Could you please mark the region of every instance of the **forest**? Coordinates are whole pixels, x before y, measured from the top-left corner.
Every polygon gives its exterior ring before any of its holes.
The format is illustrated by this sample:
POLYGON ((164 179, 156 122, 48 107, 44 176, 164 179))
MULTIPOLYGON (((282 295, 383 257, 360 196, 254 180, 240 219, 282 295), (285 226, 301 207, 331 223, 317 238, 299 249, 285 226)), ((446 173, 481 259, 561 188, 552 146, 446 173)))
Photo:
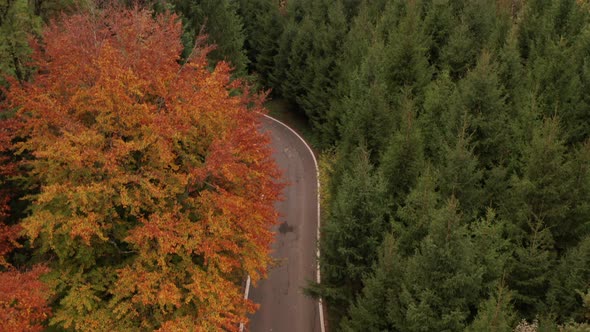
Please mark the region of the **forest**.
POLYGON ((0 320, 8 331, 65 331, 140 330, 189 331, 234 330, 257 306, 241 296, 241 281, 247 273, 257 280, 266 276, 275 213, 273 205, 282 187, 264 135, 257 132, 254 112, 263 112, 265 97, 288 105, 283 111, 304 120, 304 134, 319 155, 322 189, 321 284, 310 282, 305 291, 327 305, 328 331, 550 331, 581 332, 590 330, 590 33, 590 2, 583 0, 170 0, 150 1, 0 0, 0 297, 0 320))

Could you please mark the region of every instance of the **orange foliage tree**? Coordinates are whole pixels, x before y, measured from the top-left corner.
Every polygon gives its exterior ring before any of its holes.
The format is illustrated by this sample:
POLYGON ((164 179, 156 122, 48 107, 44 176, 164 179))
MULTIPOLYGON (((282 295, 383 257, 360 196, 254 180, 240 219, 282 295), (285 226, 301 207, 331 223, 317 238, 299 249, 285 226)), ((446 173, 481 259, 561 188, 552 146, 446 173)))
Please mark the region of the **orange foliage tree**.
POLYGON ((46 285, 39 280, 41 275, 48 271, 47 267, 40 265, 36 265, 29 270, 19 271, 10 264, 7 258, 11 251, 20 246, 19 241, 21 228, 18 224, 12 225, 6 224, 10 213, 9 204, 14 195, 9 189, 6 182, 11 176, 15 175, 16 165, 10 157, 11 141, 15 122, 11 119, 0 119, 0 331, 41 331, 45 320, 49 317, 51 311, 48 306, 47 300, 50 294, 46 285))
POLYGON ((34 246, 51 263, 47 281, 57 295, 50 324, 83 331, 142 330, 183 331, 234 330, 256 306, 243 298, 241 282, 247 273, 256 281, 266 273, 272 236, 270 228, 278 217, 273 205, 280 192, 279 175, 268 145, 269 138, 259 130, 263 96, 253 95, 241 81, 230 81, 230 65, 223 63, 209 69, 206 57, 207 49, 197 47, 186 63, 181 64, 180 21, 170 13, 155 17, 149 10, 110 8, 70 16, 49 25, 43 33, 43 43, 35 46, 34 57, 38 71, 34 82, 22 86, 14 85, 7 95, 11 107, 18 109, 22 140, 16 147, 31 157, 25 162, 29 177, 38 185, 38 193, 30 198, 33 202, 31 214, 20 223, 34 246))

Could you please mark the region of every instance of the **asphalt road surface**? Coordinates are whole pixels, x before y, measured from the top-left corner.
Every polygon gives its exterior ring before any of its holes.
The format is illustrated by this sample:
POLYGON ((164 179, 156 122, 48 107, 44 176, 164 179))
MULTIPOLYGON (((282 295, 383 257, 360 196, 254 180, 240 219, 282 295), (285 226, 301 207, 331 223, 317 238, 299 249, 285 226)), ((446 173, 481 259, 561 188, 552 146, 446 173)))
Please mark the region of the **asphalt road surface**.
POLYGON ((250 289, 250 299, 260 304, 259 310, 251 317, 249 330, 253 332, 321 332, 318 302, 304 295, 302 290, 309 280, 316 281, 317 248, 316 244, 318 220, 317 183, 316 168, 311 152, 299 138, 285 126, 269 118, 263 120, 264 129, 270 132, 274 157, 283 173, 283 180, 289 184, 284 190, 285 201, 275 203, 280 214, 279 223, 275 228, 276 238, 273 247, 273 257, 279 261, 279 265, 271 269, 266 280, 261 280, 256 287, 250 289))

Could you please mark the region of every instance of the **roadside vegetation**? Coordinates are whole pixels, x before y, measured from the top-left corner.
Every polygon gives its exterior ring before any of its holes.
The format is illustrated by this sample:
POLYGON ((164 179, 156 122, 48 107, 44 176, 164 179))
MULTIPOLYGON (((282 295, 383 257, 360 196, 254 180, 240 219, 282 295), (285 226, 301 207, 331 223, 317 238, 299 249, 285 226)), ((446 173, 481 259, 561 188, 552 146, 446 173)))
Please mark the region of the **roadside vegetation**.
POLYGON ((247 107, 261 107, 257 92, 270 93, 269 112, 297 129, 314 147, 320 158, 322 189, 321 284, 310 284, 307 293, 324 298, 332 331, 587 331, 590 327, 590 5, 585 0, 181 0, 142 2, 145 7, 123 3, 137 19, 126 26, 142 32, 129 36, 125 29, 101 36, 101 46, 73 41, 84 25, 71 30, 57 28, 75 18, 86 20, 86 39, 96 41, 96 29, 114 29, 123 22, 109 21, 103 15, 110 5, 87 2, 0 0, 0 61, 2 92, 0 154, 0 285, 23 285, 0 293, 0 317, 19 317, 15 322, 33 330, 42 328, 92 330, 100 320, 148 329, 195 325, 232 330, 253 304, 238 301, 240 277, 265 273, 272 199, 278 191, 271 164, 256 171, 257 149, 266 139, 256 135, 247 107), (190 236, 181 240, 168 223, 170 214, 186 216, 186 225, 218 216, 195 246, 190 236), (205 94, 195 105, 216 105, 207 117, 171 103, 166 94, 185 93, 176 102, 192 99, 185 84, 198 85, 205 94), (109 105, 123 104, 154 111, 116 120, 109 105), (252 208, 263 211, 250 234, 241 225, 250 220, 252 208), (157 32, 164 35, 156 47, 145 47, 157 32), (246 195, 268 190, 264 203, 246 195), (130 286, 144 281, 147 294, 130 286), (183 264, 190 262, 202 270, 190 272, 183 264), (187 76, 180 81, 173 79, 175 71, 187 76), (163 236, 178 242, 157 242, 163 236), (69 40, 72 48, 57 47, 69 40), (256 206, 247 209, 235 201, 256 206), (116 44, 127 37, 131 44, 116 44))

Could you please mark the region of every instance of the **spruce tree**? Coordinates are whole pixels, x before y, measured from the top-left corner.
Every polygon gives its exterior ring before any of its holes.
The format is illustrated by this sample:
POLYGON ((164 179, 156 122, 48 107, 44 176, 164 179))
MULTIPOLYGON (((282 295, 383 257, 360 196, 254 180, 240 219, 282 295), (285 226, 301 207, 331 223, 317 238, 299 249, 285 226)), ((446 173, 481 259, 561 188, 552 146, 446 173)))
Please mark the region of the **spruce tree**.
POLYGON ((471 219, 478 215, 478 211, 481 207, 483 196, 483 192, 481 186, 482 175, 483 173, 479 167, 479 162, 473 153, 467 132, 467 119, 462 129, 453 145, 443 144, 445 155, 445 159, 440 167, 440 187, 443 197, 455 197, 460 203, 463 211, 467 219, 471 219))
POLYGON ((396 331, 398 325, 401 321, 400 316, 399 294, 401 291, 401 285, 404 265, 402 257, 398 254, 397 243, 392 234, 387 233, 380 248, 378 260, 371 275, 366 278, 364 282, 364 288, 356 301, 350 307, 348 315, 340 325, 342 331, 348 331, 352 332, 361 331, 396 331))
POLYGON ((484 51, 479 59, 475 68, 467 73, 465 78, 458 83, 458 107, 469 114, 468 132, 473 132, 473 140, 477 142, 474 150, 475 154, 483 165, 489 167, 499 164, 503 164, 511 154, 510 143, 511 133, 509 124, 504 89, 500 82, 498 77, 496 64, 492 61, 490 53, 484 51))
POLYGON ((337 1, 320 0, 322 1, 296 1, 287 6, 288 21, 281 41, 276 59, 276 66, 286 66, 278 69, 273 78, 280 81, 283 96, 295 102, 305 112, 321 143, 327 145, 334 142, 337 138, 336 127, 334 123, 327 121, 330 105, 330 99, 334 96, 340 69, 337 65, 337 58, 342 48, 344 37, 348 29, 348 25, 341 0, 337 1))
POLYGON ((421 114, 418 118, 424 139, 424 145, 425 157, 433 162, 435 165, 443 162, 446 155, 442 143, 449 140, 449 131, 446 127, 448 122, 449 115, 455 107, 449 97, 453 95, 456 87, 452 81, 448 72, 444 71, 439 74, 436 80, 432 81, 425 89, 425 95, 421 114))
MULTIPOLYGON (((550 231, 540 222, 535 222, 531 221, 528 232, 520 236, 520 240, 515 244, 513 258, 509 261, 507 277, 509 287, 514 291, 515 308, 526 318, 531 320, 535 318, 536 314, 545 310, 545 298, 549 285, 549 281, 551 270, 555 263, 555 254, 553 250, 553 240, 550 231)), ((516 240, 518 236, 512 235, 516 240)))
MULTIPOLYGON (((378 110, 384 107, 388 107, 384 94, 385 88, 383 70, 381 65, 383 53, 383 43, 381 39, 375 36, 375 24, 378 17, 375 7, 379 2, 363 1, 358 10, 358 15, 353 19, 350 29, 344 39, 342 52, 337 59, 337 66, 341 69, 336 79, 336 86, 334 92, 334 97, 330 99, 330 108, 327 114, 327 121, 331 121, 336 125, 337 133, 336 141, 346 146, 343 150, 348 150, 360 143, 357 136, 345 131, 356 128, 355 121, 350 118, 356 116, 356 111, 367 109, 372 114, 374 109, 378 110)), ((371 125, 380 124, 389 125, 380 118, 363 120, 361 124, 369 120, 371 125)), ((371 151, 379 153, 368 138, 366 145, 371 151)), ((383 139, 378 128, 373 135, 379 139, 383 139)), ((382 112, 375 112, 375 117, 382 112)))
POLYGON ((0 78, 0 85, 6 85, 5 75, 14 77, 21 82, 25 81, 29 78, 31 70, 27 65, 31 51, 28 41, 28 35, 38 33, 41 27, 41 19, 33 13, 33 9, 27 0, 18 0, 12 1, 4 0, 0 2, 0 72, 2 75, 0 78))
POLYGON ((483 268, 482 281, 482 289, 480 299, 484 299, 494 292, 497 287, 504 285, 508 262, 512 254, 512 246, 509 240, 505 235, 506 229, 505 221, 498 217, 493 209, 488 208, 485 216, 476 221, 472 222, 469 227, 473 240, 473 244, 475 249, 477 265, 483 268))
MULTIPOLYGON (((389 33, 387 37, 386 55, 383 65, 386 69, 386 77, 389 95, 394 106, 400 105, 405 94, 411 94, 419 103, 422 99, 423 89, 430 80, 432 74, 427 57, 427 52, 430 42, 429 38, 425 35, 421 17, 421 7, 418 1, 407 2, 404 15, 400 19, 398 26, 389 33)), ((384 15, 396 15, 397 12, 385 11, 384 15)))
POLYGON ((265 86, 272 86, 271 75, 274 65, 274 58, 278 51, 279 46, 278 41, 282 32, 283 24, 283 18, 280 14, 278 5, 276 1, 268 0, 240 0, 238 3, 238 12, 241 17, 243 23, 245 36, 244 47, 249 60, 249 70, 258 74, 265 86))
POLYGON ((377 164, 381 155, 386 148, 395 123, 386 95, 387 91, 383 69, 380 65, 383 59, 383 43, 375 42, 369 49, 360 66, 357 70, 349 74, 349 80, 347 84, 348 91, 344 92, 342 98, 338 101, 341 114, 337 115, 341 122, 339 133, 341 137, 339 146, 345 154, 351 153, 354 148, 360 144, 365 144, 370 154, 370 159, 373 163, 377 164))
POLYGON ((516 313, 511 302, 512 296, 510 291, 503 282, 500 282, 495 291, 488 299, 482 302, 479 306, 477 315, 472 323, 467 327, 466 332, 512 332, 514 324, 516 320, 516 313))
POLYGON ((405 257, 413 255, 419 248, 421 242, 427 234, 431 221, 437 213, 441 199, 440 194, 437 190, 438 182, 438 176, 435 169, 430 166, 426 166, 419 177, 415 186, 406 198, 403 207, 398 209, 395 221, 392 224, 393 232, 398 239, 399 253, 405 257))
POLYGON ((415 107, 412 100, 406 98, 403 105, 400 128, 392 137, 381 159, 380 169, 387 184, 387 190, 394 208, 398 205, 401 205, 406 196, 414 185, 424 165, 423 141, 419 124, 416 120, 416 115, 415 107))
POLYGON ((585 236, 577 246, 569 250, 560 260, 555 269, 550 281, 550 288, 548 292, 548 302, 550 306, 549 311, 557 316, 558 320, 563 323, 571 320, 581 322, 590 317, 586 317, 586 313, 583 307, 581 292, 588 288, 590 284, 590 236, 585 236))
POLYGON ((575 239, 579 236, 579 224, 573 223, 574 219, 569 218, 572 214, 572 207, 570 202, 574 202, 574 191, 576 186, 572 172, 572 163, 567 154, 561 134, 559 119, 553 118, 545 121, 534 129, 532 139, 523 152, 523 174, 521 178, 514 180, 513 189, 514 194, 513 201, 515 205, 513 212, 513 217, 522 229, 526 229, 532 224, 543 223, 551 232, 557 248, 566 248, 568 242, 575 239))
POLYGON ((466 225, 462 220, 460 213, 458 201, 452 197, 436 214, 429 225, 428 234, 421 242, 419 249, 416 254, 408 259, 400 299, 406 309, 402 331, 458 331, 464 329, 469 320, 471 308, 478 303, 482 280, 482 268, 476 264, 476 258, 473 246, 466 225))
POLYGON ((207 43, 216 45, 215 49, 208 55, 212 63, 216 63, 223 60, 229 62, 234 69, 234 75, 240 76, 245 74, 248 60, 244 50, 244 45, 245 35, 243 29, 241 17, 237 13, 238 6, 235 1, 227 0, 171 0, 170 2, 177 13, 181 14, 184 32, 183 37, 183 43, 185 47, 183 54, 185 58, 189 56, 193 49, 196 38, 202 33, 207 34, 207 43))
POLYGON ((388 227, 386 221, 387 211, 385 203, 385 188, 384 183, 369 161, 367 151, 362 147, 358 147, 355 156, 345 172, 341 182, 333 195, 330 216, 322 230, 322 254, 321 261, 324 290, 324 294, 328 302, 333 305, 336 311, 342 310, 341 315, 346 310, 346 306, 362 288, 362 279, 370 270, 377 257, 377 250, 388 227))

